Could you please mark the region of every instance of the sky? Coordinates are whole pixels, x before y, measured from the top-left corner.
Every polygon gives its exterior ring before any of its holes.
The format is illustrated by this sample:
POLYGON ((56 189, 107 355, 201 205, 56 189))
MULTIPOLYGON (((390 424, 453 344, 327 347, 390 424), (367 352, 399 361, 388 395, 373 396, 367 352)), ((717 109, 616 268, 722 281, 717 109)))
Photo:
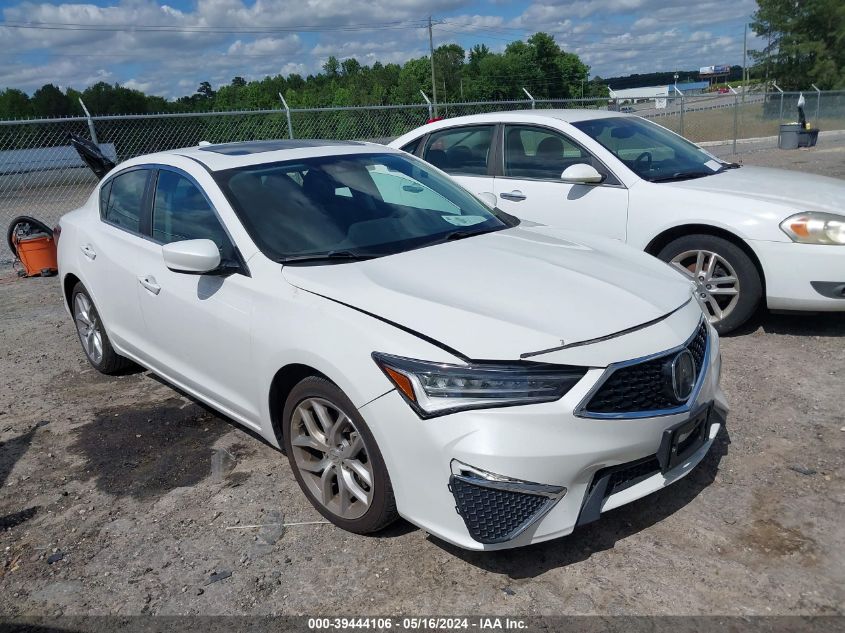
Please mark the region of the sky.
MULTIPOLYGON (((100 0, 60 3, 0 0, 0 50, 4 51, 0 65, 0 89, 14 86, 30 93, 45 83, 80 89, 102 80, 172 98, 193 93, 201 81, 210 81, 215 88, 239 75, 249 80, 277 74, 316 74, 329 56, 357 58, 363 64, 398 62, 428 54, 427 17, 434 17, 434 46, 454 42, 468 48, 479 42, 498 52, 509 42, 543 31, 550 33, 564 50, 577 53, 591 68, 591 75, 604 77, 742 63, 744 26, 757 6, 755 0, 593 0, 588 2, 492 0, 175 0, 100 0)), ((762 45, 748 30, 749 49, 762 45)))

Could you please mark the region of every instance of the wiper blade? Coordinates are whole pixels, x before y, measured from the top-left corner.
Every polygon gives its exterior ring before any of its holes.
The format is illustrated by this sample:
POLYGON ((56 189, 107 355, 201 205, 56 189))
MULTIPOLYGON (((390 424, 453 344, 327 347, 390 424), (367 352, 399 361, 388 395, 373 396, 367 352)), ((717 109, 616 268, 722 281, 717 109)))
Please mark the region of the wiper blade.
POLYGON ((376 258, 382 255, 367 253, 363 253, 346 250, 338 250, 336 251, 330 251, 326 253, 320 253, 296 255, 285 257, 279 260, 279 263, 286 264, 338 260, 353 261, 363 261, 376 258))
POLYGON ((498 228, 489 229, 474 231, 455 231, 447 234, 442 240, 445 241, 454 241, 470 237, 484 234, 494 232, 502 229, 498 228))
POLYGON ((716 173, 719 173, 726 170, 731 169, 737 169, 742 167, 742 164, 737 163, 733 162, 724 162, 721 167, 716 173))
POLYGON ((678 181, 682 180, 693 179, 711 175, 717 172, 702 172, 698 171, 696 172, 678 172, 674 174, 651 179, 650 181, 655 183, 660 182, 678 181))

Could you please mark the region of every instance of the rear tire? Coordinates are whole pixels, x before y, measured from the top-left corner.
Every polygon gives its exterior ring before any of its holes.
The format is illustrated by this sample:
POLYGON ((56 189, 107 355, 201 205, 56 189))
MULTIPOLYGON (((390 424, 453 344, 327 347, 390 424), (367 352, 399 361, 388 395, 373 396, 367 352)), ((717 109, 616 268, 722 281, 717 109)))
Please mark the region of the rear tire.
POLYGON ((720 334, 731 332, 746 322, 758 308, 762 297, 762 280, 754 262, 739 246, 723 238, 706 234, 692 234, 673 240, 658 253, 657 257, 684 273, 697 284, 696 295, 711 323, 720 334))
POLYGON ((354 533, 367 534, 383 529, 398 518, 395 500, 388 472, 374 437, 363 418, 343 391, 325 378, 312 376, 304 379, 291 390, 284 407, 283 416, 283 444, 296 479, 308 499, 324 517, 337 526, 354 533))
POLYGON ((135 365, 132 361, 116 353, 111 344, 99 314, 88 292, 80 281, 73 288, 70 305, 79 339, 88 362, 99 372, 108 375, 120 374, 135 365))

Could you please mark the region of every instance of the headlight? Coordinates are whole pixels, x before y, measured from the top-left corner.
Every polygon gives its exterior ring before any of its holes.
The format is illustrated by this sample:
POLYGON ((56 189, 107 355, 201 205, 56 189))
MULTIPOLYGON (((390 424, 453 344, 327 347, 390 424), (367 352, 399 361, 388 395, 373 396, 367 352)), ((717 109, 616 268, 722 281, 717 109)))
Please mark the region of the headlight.
POLYGON ((845 245, 845 216, 819 212, 806 212, 793 215, 780 223, 780 227, 794 242, 812 244, 845 245))
POLYGON ((554 401, 559 399, 575 385, 586 372, 586 368, 534 363, 508 364, 489 363, 465 365, 453 365, 416 360, 375 352, 373 358, 409 404, 423 418, 438 416, 458 410, 484 408, 554 401))

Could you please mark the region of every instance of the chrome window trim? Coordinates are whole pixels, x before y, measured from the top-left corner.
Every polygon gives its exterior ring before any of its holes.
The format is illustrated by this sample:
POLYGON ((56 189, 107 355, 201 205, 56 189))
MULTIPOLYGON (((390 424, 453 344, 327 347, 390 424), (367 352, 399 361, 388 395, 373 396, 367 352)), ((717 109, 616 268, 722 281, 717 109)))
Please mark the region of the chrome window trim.
POLYGON ((581 400, 573 412, 576 417, 590 419, 637 419, 668 416, 689 412, 696 401, 701 390, 708 372, 711 352, 711 342, 712 336, 709 330, 709 326, 702 316, 693 333, 684 343, 668 350, 635 359, 620 362, 609 365, 596 383, 581 400), (677 353, 687 348, 697 335, 703 322, 706 329, 705 351, 701 370, 696 380, 696 385, 685 403, 674 408, 643 411, 612 413, 600 413, 590 412, 586 408, 592 398, 615 372, 620 369, 677 353))

